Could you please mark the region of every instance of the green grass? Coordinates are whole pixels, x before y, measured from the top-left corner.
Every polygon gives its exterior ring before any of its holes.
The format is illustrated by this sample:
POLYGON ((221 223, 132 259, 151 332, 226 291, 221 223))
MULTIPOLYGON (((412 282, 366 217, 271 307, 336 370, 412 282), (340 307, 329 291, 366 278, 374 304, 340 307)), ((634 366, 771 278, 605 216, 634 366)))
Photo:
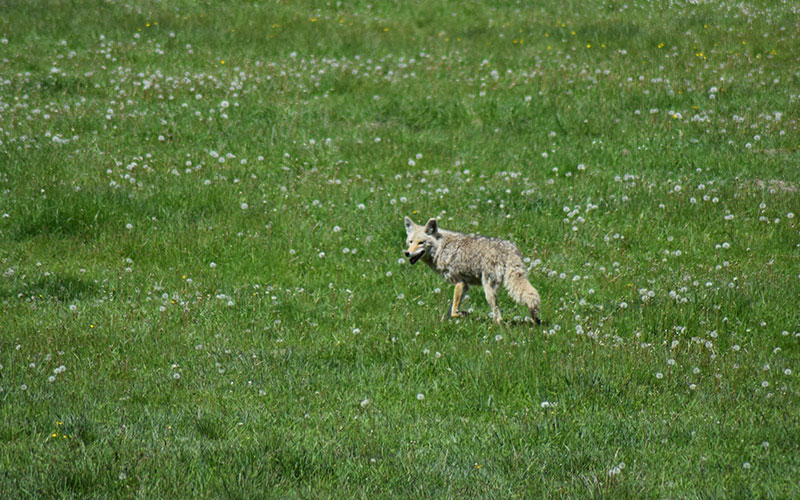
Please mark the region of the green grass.
POLYGON ((5 1, 0 29, 0 494, 4 498, 361 498, 406 497, 459 498, 788 498, 800 496, 800 308, 800 174, 798 36, 793 6, 768 1, 675 3, 558 1, 491 4, 442 0, 430 2, 257 3, 5 1), (440 321, 453 289, 428 269, 403 262, 404 215, 451 229, 513 239, 528 260, 530 280, 543 296, 542 325, 522 321, 526 311, 501 293, 505 324, 493 325, 481 289, 472 289, 467 319, 440 321))

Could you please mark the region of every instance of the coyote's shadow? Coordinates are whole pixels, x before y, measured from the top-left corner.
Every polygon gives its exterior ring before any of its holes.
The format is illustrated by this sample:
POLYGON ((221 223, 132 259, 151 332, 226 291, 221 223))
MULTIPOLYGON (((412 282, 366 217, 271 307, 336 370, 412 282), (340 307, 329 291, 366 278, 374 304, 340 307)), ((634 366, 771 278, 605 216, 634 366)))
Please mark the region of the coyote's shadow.
MULTIPOLYGON (((533 320, 533 324, 525 318, 517 319, 505 319, 499 324, 503 326, 514 327, 523 327, 546 328, 550 326, 551 322, 548 320, 543 320, 538 317, 533 320)), ((440 318, 440 322, 451 321, 458 319, 470 322, 476 322, 482 324, 496 324, 493 319, 487 316, 473 313, 460 318, 450 318, 449 309, 440 318)))
POLYGON ((60 276, 50 275, 31 282, 15 283, 0 286, 0 299, 5 300, 15 298, 46 298, 55 300, 62 303, 77 300, 86 297, 96 296, 99 288, 91 281, 72 276, 60 276))

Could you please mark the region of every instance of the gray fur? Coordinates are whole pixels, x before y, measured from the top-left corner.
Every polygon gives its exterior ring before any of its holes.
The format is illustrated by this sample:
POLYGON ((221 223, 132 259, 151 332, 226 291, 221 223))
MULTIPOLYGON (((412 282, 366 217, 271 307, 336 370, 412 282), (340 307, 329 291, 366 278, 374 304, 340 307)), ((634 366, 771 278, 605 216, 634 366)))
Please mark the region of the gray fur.
POLYGON ((513 299, 517 302, 527 306, 535 322, 541 301, 537 291, 529 282, 519 249, 510 241, 471 234, 460 233, 439 228, 436 219, 430 219, 424 227, 416 224, 407 216, 404 221, 407 233, 408 249, 405 253, 412 264, 419 260, 423 261, 450 283, 456 285, 451 313, 455 317, 464 316, 463 312, 458 310, 461 299, 468 286, 483 286, 487 301, 492 308, 496 322, 501 322, 501 316, 496 299, 497 289, 502 284, 513 299))

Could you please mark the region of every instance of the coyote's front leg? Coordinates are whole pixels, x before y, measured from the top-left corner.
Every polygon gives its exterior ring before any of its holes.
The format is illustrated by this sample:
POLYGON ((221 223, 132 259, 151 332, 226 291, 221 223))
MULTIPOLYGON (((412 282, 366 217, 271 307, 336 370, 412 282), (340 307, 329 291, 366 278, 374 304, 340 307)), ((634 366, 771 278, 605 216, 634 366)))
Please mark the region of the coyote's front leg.
POLYGON ((451 310, 451 317, 457 318, 466 316, 468 314, 464 311, 460 311, 459 309, 464 292, 465 292, 468 288, 465 282, 459 282, 455 284, 453 302, 451 310))

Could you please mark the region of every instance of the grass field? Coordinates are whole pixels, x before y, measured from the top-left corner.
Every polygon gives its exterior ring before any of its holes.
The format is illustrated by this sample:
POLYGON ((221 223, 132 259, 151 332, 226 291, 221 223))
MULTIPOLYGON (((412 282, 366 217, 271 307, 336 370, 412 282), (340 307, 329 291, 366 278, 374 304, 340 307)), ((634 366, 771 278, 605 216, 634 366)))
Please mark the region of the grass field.
POLYGON ((800 52, 799 10, 794 2, 742 1, 337 2, 0 1, 0 498, 798 498, 800 493, 800 52), (543 296, 542 325, 522 320, 528 313, 501 291, 504 325, 494 325, 481 289, 471 289, 469 318, 442 321, 453 288, 424 266, 411 266, 403 259, 405 214, 420 224, 435 216, 443 228, 512 239, 524 253, 530 280, 543 296))

